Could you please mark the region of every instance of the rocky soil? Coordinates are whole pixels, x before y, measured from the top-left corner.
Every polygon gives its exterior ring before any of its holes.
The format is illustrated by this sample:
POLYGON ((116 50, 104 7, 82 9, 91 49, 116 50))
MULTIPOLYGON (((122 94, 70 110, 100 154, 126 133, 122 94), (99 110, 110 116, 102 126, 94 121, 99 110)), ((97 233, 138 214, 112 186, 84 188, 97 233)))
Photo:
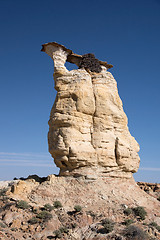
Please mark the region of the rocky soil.
POLYGON ((150 239, 160 239, 160 213, 159 211, 160 203, 159 199, 160 195, 160 189, 159 184, 135 183, 134 179, 110 178, 99 178, 93 181, 80 177, 76 178, 70 177, 60 177, 53 175, 43 178, 36 176, 31 176, 26 179, 21 179, 9 182, 0 182, 0 240, 18 240, 22 239, 33 240, 61 239, 66 240, 95 240, 110 239, 119 240, 136 239, 141 240, 150 239), (147 185, 150 189, 146 190, 147 185))

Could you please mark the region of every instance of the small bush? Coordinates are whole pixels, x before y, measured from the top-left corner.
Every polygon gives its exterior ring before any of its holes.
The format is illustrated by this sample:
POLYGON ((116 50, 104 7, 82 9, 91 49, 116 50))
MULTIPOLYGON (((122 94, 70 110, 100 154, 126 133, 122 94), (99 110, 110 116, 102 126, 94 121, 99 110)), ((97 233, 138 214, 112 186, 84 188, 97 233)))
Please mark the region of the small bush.
POLYGON ((11 228, 11 231, 16 231, 16 228, 11 228))
POLYGON ((4 189, 0 189, 0 196, 5 196, 8 189, 6 188, 2 188, 4 189))
POLYGON ((149 225, 149 226, 154 227, 160 232, 160 226, 155 222, 151 222, 149 225))
POLYGON ((147 235, 143 230, 136 226, 132 225, 128 226, 125 230, 125 236, 126 236, 128 240, 148 240, 148 236, 147 235))
POLYGON ((44 207, 45 210, 50 212, 51 211, 55 208, 49 204, 45 204, 44 207))
POLYGON ((30 207, 26 201, 21 200, 17 202, 16 205, 17 208, 26 209, 28 209, 30 207))
POLYGON ((76 205, 75 204, 74 209, 76 212, 81 212, 82 208, 80 205, 76 205))
POLYGON ((110 224, 104 224, 104 227, 103 225, 105 233, 109 233, 113 231, 114 227, 114 225, 110 224))
POLYGON ((6 228, 7 227, 6 224, 5 224, 1 222, 0 223, 0 227, 2 228, 6 228))
POLYGON ((160 226, 158 224, 156 228, 158 231, 159 233, 160 231, 160 226))
POLYGON ((160 226, 158 224, 156 228, 158 231, 159 233, 160 231, 160 226))
POLYGON ((100 73, 102 70, 101 66, 98 59, 95 58, 94 54, 90 53, 82 55, 82 57, 79 64, 79 68, 83 68, 88 69, 92 72, 95 72, 100 73))
POLYGON ((127 219, 121 224, 128 226, 131 224, 133 224, 135 222, 131 219, 127 219))
POLYGON ((39 222, 39 221, 36 217, 32 217, 28 222, 31 224, 35 224, 39 222))
POLYGON ((130 208, 128 208, 124 210, 124 214, 128 216, 132 213, 132 209, 130 208))
POLYGON ((107 224, 113 224, 113 221, 107 218, 103 219, 102 218, 101 223, 102 225, 107 224))
POLYGON ((47 221, 52 218, 52 214, 48 213, 50 212, 43 210, 45 211, 40 211, 42 212, 38 213, 36 217, 43 220, 47 221))
POLYGON ((144 207, 139 206, 135 208, 133 208, 133 210, 136 216, 139 216, 141 220, 144 220, 147 215, 147 213, 144 208, 144 207))
POLYGON ((54 208, 61 208, 62 206, 61 202, 59 201, 55 201, 54 204, 54 208))
POLYGON ((150 226, 157 227, 157 223, 156 222, 152 222, 148 225, 150 226))
POLYGON ((62 234, 60 230, 56 230, 53 232, 55 236, 55 238, 61 238, 62 236, 62 234))
POLYGON ((67 235, 69 231, 67 227, 60 227, 59 230, 61 233, 67 233, 67 235))
POLYGON ((99 229, 98 232, 102 234, 106 234, 112 232, 114 228, 114 222, 109 219, 105 218, 107 219, 103 219, 101 222, 103 226, 103 228, 99 229))

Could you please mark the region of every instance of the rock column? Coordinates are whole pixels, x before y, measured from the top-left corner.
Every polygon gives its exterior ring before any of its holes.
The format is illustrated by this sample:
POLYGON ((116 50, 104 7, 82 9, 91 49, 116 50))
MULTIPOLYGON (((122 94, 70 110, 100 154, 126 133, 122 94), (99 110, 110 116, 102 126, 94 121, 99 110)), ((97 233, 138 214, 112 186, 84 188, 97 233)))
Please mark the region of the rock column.
POLYGON ((100 61, 102 69, 101 73, 97 73, 85 70, 84 68, 70 71, 68 71, 64 65, 66 60, 71 59, 76 59, 76 65, 81 55, 72 54, 72 51, 57 43, 49 43, 43 45, 42 51, 46 52, 54 60, 54 74, 55 88, 58 92, 50 114, 48 140, 49 146, 49 151, 54 159, 55 163, 60 169, 60 175, 84 176, 93 179, 106 176, 115 177, 123 177, 130 178, 134 172, 138 169, 140 160, 138 155, 139 145, 129 132, 127 124, 127 117, 123 110, 122 102, 118 94, 117 84, 111 73, 107 71, 107 65, 100 61))

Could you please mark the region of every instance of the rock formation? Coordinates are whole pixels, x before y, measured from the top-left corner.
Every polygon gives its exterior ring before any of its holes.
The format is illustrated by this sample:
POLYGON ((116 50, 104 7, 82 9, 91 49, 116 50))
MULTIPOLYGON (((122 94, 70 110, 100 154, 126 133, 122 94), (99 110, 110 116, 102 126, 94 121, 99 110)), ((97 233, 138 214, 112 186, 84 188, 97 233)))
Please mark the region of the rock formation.
POLYGON ((106 71, 113 66, 106 62, 98 61, 101 67, 101 72, 94 72, 86 68, 81 68, 74 70, 68 71, 65 66, 66 61, 76 64, 79 68, 82 59, 81 55, 74 54, 71 50, 57 43, 53 42, 42 45, 42 51, 46 52, 54 61, 54 74, 55 88, 58 92, 50 114, 48 140, 49 146, 49 151, 54 159, 55 163, 60 169, 60 175, 84 176, 88 178, 94 179, 101 176, 122 177, 130 178, 134 172, 138 169, 140 160, 138 154, 139 146, 135 139, 131 135, 128 129, 126 115, 123 110, 122 102, 118 94, 117 84, 111 73, 106 71))

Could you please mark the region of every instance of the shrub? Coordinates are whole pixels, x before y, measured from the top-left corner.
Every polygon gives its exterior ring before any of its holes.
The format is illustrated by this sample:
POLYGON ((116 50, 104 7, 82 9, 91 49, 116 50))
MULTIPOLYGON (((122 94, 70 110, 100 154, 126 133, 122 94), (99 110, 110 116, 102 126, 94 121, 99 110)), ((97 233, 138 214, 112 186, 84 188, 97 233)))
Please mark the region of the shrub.
POLYGON ((55 238, 61 238, 62 236, 62 235, 61 231, 57 230, 56 230, 53 232, 55 236, 55 238))
POLYGON ((150 226, 157 227, 157 223, 156 222, 152 222, 148 225, 150 226))
POLYGON ((160 226, 158 224, 156 228, 158 231, 159 233, 160 231, 160 226))
POLYGON ((82 57, 79 64, 79 68, 83 68, 88 69, 92 72, 95 72, 100 73, 102 70, 101 66, 98 59, 95 58, 94 54, 90 53, 82 55, 82 57))
POLYGON ((49 204, 45 204, 44 207, 45 210, 50 212, 51 211, 55 208, 49 204))
POLYGON ((54 204, 54 208, 61 208, 62 206, 61 202, 59 201, 55 201, 54 204))
POLYGON ((61 233, 68 233, 69 231, 67 227, 60 227, 59 230, 61 233))
POLYGON ((0 227, 2 228, 6 228, 7 227, 4 223, 0 222, 0 227))
POLYGON ((144 208, 144 207, 139 206, 135 208, 133 208, 133 210, 136 216, 139 216, 143 221, 147 215, 147 213, 144 208))
POLYGON ((149 225, 149 226, 154 227, 159 231, 160 231, 160 226, 155 222, 151 222, 149 225))
POLYGON ((135 222, 131 219, 127 219, 121 224, 128 226, 133 223, 135 222))
POLYGON ((0 189, 0 196, 5 196, 8 189, 6 188, 2 188, 4 189, 0 189))
POLYGON ((107 224, 108 224, 112 223, 113 225, 113 221, 107 218, 103 219, 102 218, 101 223, 102 225, 107 224))
POLYGON ((36 217, 40 219, 44 219, 43 220, 47 221, 52 218, 52 214, 51 214, 47 211, 43 210, 45 211, 40 211, 42 212, 38 213, 36 217))
POLYGON ((30 207, 26 201, 21 200, 17 202, 16 205, 17 208, 26 209, 28 209, 30 207))
POLYGON ((106 232, 104 233, 109 233, 113 231, 114 227, 114 225, 110 224, 104 224, 103 228, 104 226, 104 230, 102 230, 106 232))
POLYGON ((75 204, 74 209, 76 212, 81 212, 82 208, 80 205, 76 205, 75 204))
POLYGON ((124 214, 128 216, 132 213, 132 209, 130 208, 128 208, 124 210, 124 214))
POLYGON ((132 225, 128 226, 125 230, 125 236, 126 236, 128 240, 148 240, 148 236, 147 235, 143 230, 136 226, 132 225))
POLYGON ((103 226, 103 228, 99 229, 98 232, 104 234, 106 234, 112 232, 114 228, 114 222, 113 222, 109 219, 105 218, 107 219, 104 219, 101 221, 103 226))
POLYGON ((11 231, 16 231, 16 228, 11 228, 11 231))
POLYGON ((31 224, 35 224, 39 222, 39 221, 36 217, 32 217, 28 222, 31 224))

